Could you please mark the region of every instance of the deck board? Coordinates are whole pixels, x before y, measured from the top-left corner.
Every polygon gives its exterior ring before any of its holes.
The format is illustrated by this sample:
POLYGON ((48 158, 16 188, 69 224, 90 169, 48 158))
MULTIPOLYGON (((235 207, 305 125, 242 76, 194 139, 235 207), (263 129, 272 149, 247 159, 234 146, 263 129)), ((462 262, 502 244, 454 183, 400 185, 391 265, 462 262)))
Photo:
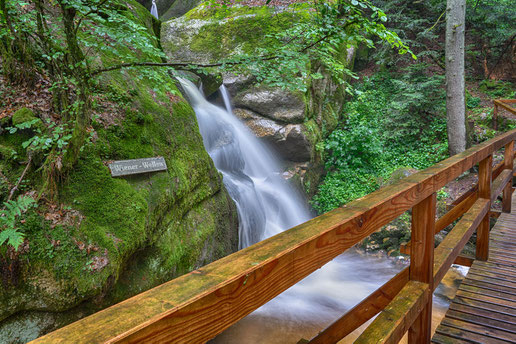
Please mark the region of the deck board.
POLYGON ((489 261, 474 261, 466 277, 462 282, 444 318, 438 327, 432 339, 432 343, 440 344, 455 343, 516 343, 516 198, 513 194, 513 213, 509 214, 502 213, 490 233, 489 261))

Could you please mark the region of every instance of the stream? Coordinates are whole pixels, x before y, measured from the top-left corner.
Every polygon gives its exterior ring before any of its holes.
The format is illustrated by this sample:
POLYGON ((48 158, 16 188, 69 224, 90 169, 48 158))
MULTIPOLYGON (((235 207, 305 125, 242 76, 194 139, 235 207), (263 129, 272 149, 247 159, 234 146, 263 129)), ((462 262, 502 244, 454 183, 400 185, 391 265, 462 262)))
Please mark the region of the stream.
MULTIPOLYGON (((178 78, 186 96, 196 113, 205 148, 213 160, 216 167, 222 174, 226 188, 236 204, 239 218, 239 249, 244 248, 306 221, 313 217, 303 196, 282 178, 281 163, 274 152, 256 138, 248 128, 233 115, 229 96, 225 88, 221 87, 225 108, 209 103, 198 88, 189 80, 178 78)), ((301 338, 309 339, 330 324, 404 268, 408 262, 389 258, 382 254, 368 254, 356 249, 350 249, 232 326, 212 340, 210 344, 235 343, 261 343, 274 344, 297 343, 301 338)), ((434 307, 433 322, 435 328, 444 314, 464 274, 464 268, 452 268, 434 293, 434 307)), ((340 342, 349 343, 358 336, 366 324, 340 342)))

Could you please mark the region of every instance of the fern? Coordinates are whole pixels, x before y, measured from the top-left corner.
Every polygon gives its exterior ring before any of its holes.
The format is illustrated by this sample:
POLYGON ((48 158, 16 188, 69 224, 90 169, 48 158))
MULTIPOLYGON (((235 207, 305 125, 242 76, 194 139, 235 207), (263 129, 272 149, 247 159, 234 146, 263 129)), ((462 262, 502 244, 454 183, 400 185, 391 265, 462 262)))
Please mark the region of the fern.
POLYGON ((11 200, 4 203, 4 209, 0 210, 0 246, 6 243, 11 246, 16 250, 17 250, 24 240, 24 234, 18 231, 16 227, 17 220, 28 210, 36 204, 36 202, 33 198, 26 196, 21 196, 15 201, 11 200))

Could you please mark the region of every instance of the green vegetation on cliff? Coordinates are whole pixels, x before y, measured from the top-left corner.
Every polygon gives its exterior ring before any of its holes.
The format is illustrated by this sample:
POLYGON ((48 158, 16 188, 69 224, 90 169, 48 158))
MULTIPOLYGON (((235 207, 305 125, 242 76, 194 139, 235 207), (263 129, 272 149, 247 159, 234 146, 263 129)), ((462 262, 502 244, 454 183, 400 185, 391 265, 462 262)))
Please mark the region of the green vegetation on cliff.
MULTIPOLYGON (((65 175, 59 173, 60 164, 69 146, 65 112, 58 112, 44 89, 39 101, 2 119, 0 135, 0 200, 6 201, 13 186, 21 179, 16 195, 23 194, 38 200, 38 206, 28 210, 16 220, 16 229, 26 237, 18 251, 9 246, 0 257, 0 269, 11 273, 4 274, 0 294, 0 333, 13 341, 26 341, 54 328, 142 291, 233 252, 238 246, 236 209, 223 186, 221 178, 204 148, 193 109, 181 96, 173 81, 165 70, 126 70, 105 73, 91 85, 91 125, 86 126, 87 140, 78 153, 77 162, 65 175), (143 158, 163 155, 168 167, 168 171, 120 178, 112 178, 107 163, 113 160, 143 158), (27 142, 41 142, 50 144, 49 149, 34 151, 27 142), (34 325, 17 332, 20 323, 30 319, 34 324, 45 323, 44 327, 34 325), (23 124, 36 120, 42 124, 41 131, 23 124), (50 313, 55 322, 50 324, 43 320, 50 313), (20 178, 27 166, 27 173, 20 178)), ((155 37, 146 44, 156 45, 154 20, 146 10, 134 1, 122 1, 117 4, 128 25, 155 37)), ((126 43, 105 49, 93 44, 99 54, 98 58, 106 64, 121 58, 142 58, 159 63, 160 58, 152 54, 152 48, 141 49, 126 43)), ((4 95, 15 104, 20 101, 15 92, 24 88, 22 83, 11 90, 3 85, 4 95)), ((82 44, 94 43, 88 32, 80 31, 82 44)), ((42 75, 36 75, 44 85, 49 85, 42 75)), ((112 30, 107 22, 104 29, 100 26, 96 30, 112 30)))

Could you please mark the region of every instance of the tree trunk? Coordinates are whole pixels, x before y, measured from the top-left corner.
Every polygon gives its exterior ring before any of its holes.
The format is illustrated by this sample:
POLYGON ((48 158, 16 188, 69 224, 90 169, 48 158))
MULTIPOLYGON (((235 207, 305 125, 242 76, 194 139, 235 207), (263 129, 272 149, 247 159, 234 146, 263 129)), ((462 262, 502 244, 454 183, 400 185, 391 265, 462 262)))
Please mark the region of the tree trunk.
POLYGON ((450 156, 460 153, 466 149, 465 97, 465 80, 464 57, 465 18, 466 0, 447 0, 446 19, 446 41, 445 45, 446 61, 446 87, 447 97, 446 101, 447 119, 447 126, 450 156))

